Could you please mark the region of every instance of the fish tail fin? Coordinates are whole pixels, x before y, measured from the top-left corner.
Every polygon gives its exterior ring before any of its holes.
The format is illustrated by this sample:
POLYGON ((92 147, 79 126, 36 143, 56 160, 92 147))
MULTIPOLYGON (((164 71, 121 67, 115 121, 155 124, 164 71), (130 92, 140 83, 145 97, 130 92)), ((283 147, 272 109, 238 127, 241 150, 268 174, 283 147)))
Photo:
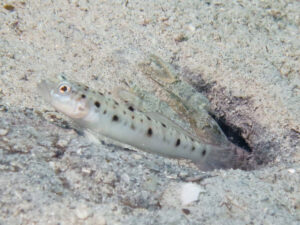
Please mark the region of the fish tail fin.
POLYGON ((201 170, 205 171, 209 171, 217 169, 234 169, 251 170, 255 168, 256 164, 253 155, 245 150, 233 144, 228 145, 230 146, 222 147, 217 147, 212 149, 207 156, 203 162, 197 164, 197 165, 201 170))

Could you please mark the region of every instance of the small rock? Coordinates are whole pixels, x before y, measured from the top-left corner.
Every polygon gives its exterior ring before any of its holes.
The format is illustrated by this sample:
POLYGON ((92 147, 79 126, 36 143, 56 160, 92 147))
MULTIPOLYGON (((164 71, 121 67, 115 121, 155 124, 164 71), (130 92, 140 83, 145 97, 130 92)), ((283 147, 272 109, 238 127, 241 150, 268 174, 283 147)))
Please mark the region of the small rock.
POLYGON ((195 32, 196 29, 194 25, 192 24, 188 24, 187 29, 188 27, 188 30, 192 31, 190 32, 195 32))
POLYGON ((143 185, 144 189, 149 191, 154 192, 157 190, 158 182, 158 178, 156 176, 152 175, 153 176, 149 176, 147 180, 145 181, 143 185))
POLYGON ((5 9, 11 12, 15 10, 15 7, 14 6, 9 4, 6 4, 2 7, 5 9))
POLYGON ((66 147, 69 143, 69 140, 61 138, 61 139, 58 140, 56 144, 57 146, 62 148, 66 147))
POLYGON ((90 217, 92 213, 91 211, 86 205, 82 204, 83 205, 79 205, 76 209, 75 212, 77 217, 80 219, 85 219, 89 217, 89 215, 90 217))
POLYGON ((182 211, 184 214, 189 215, 190 214, 190 210, 185 208, 183 208, 182 211))
POLYGON ((4 129, 0 128, 0 136, 4 136, 7 135, 9 130, 8 129, 4 129))
POLYGON ((130 181, 130 176, 127 174, 125 173, 121 175, 121 179, 124 183, 128 184, 130 181))
POLYGON ((181 194, 181 199, 182 205, 187 205, 198 200, 200 192, 205 192, 199 185, 192 183, 187 183, 182 185, 181 194))
POLYGON ((188 40, 188 38, 183 34, 179 34, 179 35, 175 37, 175 42, 182 42, 188 40))
POLYGON ((288 169, 288 172, 292 174, 293 174, 297 171, 295 169, 291 168, 292 169, 288 169))
POLYGON ((136 154, 132 154, 132 157, 136 160, 142 160, 143 159, 142 155, 136 154))
POLYGON ((81 171, 82 171, 82 173, 89 175, 93 172, 92 171, 91 168, 83 167, 81 171))

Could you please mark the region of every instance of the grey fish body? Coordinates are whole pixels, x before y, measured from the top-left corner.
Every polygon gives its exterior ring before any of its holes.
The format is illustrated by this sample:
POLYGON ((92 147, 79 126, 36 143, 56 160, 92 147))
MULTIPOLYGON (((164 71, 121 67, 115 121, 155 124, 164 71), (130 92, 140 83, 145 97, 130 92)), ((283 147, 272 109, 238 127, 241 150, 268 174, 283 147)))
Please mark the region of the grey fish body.
POLYGON ((221 168, 236 168, 237 154, 234 148, 217 146, 209 143, 202 142, 170 121, 162 119, 158 116, 148 114, 141 112, 125 103, 116 101, 112 98, 101 93, 90 90, 86 86, 73 82, 64 80, 58 83, 47 81, 43 81, 38 85, 42 91, 42 95, 59 111, 67 115, 77 124, 83 129, 86 129, 95 134, 100 134, 113 139, 130 145, 147 152, 174 158, 182 158, 191 160, 204 170, 209 170, 221 168))

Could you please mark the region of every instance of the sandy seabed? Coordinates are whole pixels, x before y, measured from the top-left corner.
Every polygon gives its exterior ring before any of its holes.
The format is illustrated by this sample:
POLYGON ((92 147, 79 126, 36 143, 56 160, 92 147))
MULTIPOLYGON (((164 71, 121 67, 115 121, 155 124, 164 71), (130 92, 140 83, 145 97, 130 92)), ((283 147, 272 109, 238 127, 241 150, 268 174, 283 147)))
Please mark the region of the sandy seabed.
POLYGON ((299 76, 300 60, 300 2, 296 0, 286 1, 213 1, 131 1, 2 1, 0 11, 0 203, 0 224, 214 224, 300 224, 300 81, 299 76), (123 80, 132 80, 148 91, 154 91, 157 87, 143 76, 138 66, 150 52, 173 64, 178 74, 206 95, 216 116, 238 131, 250 147, 259 165, 253 171, 231 170, 221 170, 203 173, 189 163, 148 154, 138 151, 130 151, 106 141, 95 145, 71 129, 66 121, 41 99, 36 84, 41 80, 55 77, 62 72, 68 77, 86 84, 98 90, 108 91, 124 84, 123 80), (199 180, 193 182, 200 188, 198 200, 183 206, 182 195, 184 185, 198 175, 199 180))

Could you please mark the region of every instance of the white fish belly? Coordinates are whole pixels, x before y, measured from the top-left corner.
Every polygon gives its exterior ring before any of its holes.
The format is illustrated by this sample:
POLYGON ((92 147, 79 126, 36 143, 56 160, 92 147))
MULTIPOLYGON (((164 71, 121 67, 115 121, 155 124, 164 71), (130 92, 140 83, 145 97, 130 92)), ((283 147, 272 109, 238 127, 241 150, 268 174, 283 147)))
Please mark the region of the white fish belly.
MULTIPOLYGON (((136 125, 134 129, 130 128, 132 124, 128 121, 111 122, 108 118, 103 118, 98 121, 99 127, 92 129, 92 131, 99 133, 103 135, 135 147, 148 152, 165 156, 175 158, 184 158, 189 159, 193 161, 200 161, 203 157, 201 154, 202 149, 200 145, 196 143, 193 144, 197 146, 192 152, 191 150, 193 143, 188 143, 185 137, 181 134, 177 134, 173 137, 169 134, 168 130, 164 130, 160 129, 152 123, 149 123, 144 126, 140 126, 136 125), (176 140, 180 137, 180 144, 176 145, 176 140), (151 133, 149 133, 149 129, 151 129, 151 133)), ((172 132, 176 133, 175 131, 172 132)))

